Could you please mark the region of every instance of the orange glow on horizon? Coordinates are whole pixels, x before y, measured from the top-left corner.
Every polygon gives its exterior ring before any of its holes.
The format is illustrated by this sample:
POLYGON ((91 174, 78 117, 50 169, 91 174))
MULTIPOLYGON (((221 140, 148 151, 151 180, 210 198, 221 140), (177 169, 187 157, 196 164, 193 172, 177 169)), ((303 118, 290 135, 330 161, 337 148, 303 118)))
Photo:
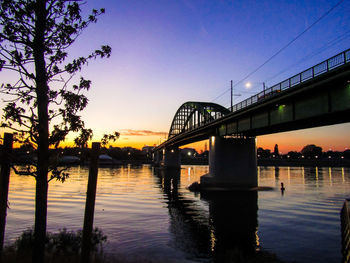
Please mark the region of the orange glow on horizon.
MULTIPOLYGON (((118 139, 117 141, 109 143, 106 148, 111 147, 121 147, 119 148, 128 147, 132 147, 138 149, 142 149, 142 147, 147 146, 155 146, 159 144, 159 141, 157 144, 157 141, 153 140, 120 140, 118 139)), ((60 144, 59 147, 63 148, 68 147, 75 147, 74 142, 72 141, 65 141, 60 144)), ((92 140, 92 141, 88 143, 88 147, 91 147, 91 143, 96 141, 94 140, 92 140)))
MULTIPOLYGON (((278 143, 279 151, 285 154, 291 151, 295 151, 299 152, 305 145, 310 144, 314 144, 318 146, 322 147, 323 151, 327 151, 329 150, 342 152, 350 148, 350 142, 344 145, 344 139, 342 138, 337 139, 329 141, 324 140, 315 138, 314 140, 307 141, 302 138, 293 138, 281 136, 274 135, 267 135, 263 136, 257 137, 257 148, 261 147, 265 149, 269 149, 272 151, 276 143, 277 145, 278 143)), ((143 138, 146 136, 132 136, 136 138, 119 139, 115 142, 111 142, 108 146, 124 148, 122 147, 132 147, 137 149, 141 149, 145 146, 155 146, 159 144, 164 141, 158 138, 143 138)), ((199 153, 206 150, 209 150, 209 140, 206 140, 182 146, 179 148, 193 148, 199 153)), ((75 147, 73 140, 67 140, 61 143, 60 143, 59 147, 63 148, 68 147, 75 147)), ((21 145, 15 142, 13 146, 15 149, 21 145)), ((88 146, 91 147, 91 143, 99 140, 93 140, 89 142, 88 146)))
MULTIPOLYGON (((308 141, 303 138, 296 138, 288 136, 267 135, 263 136, 257 137, 257 148, 260 147, 267 149, 273 150, 276 143, 279 147, 279 151, 285 154, 291 151, 300 151, 305 145, 310 144, 314 144, 318 146, 322 147, 323 151, 327 151, 331 149, 333 151, 344 151, 350 148, 350 142, 344 145, 344 140, 343 138, 327 141, 320 139, 314 138, 316 139, 308 141)), ((137 149, 141 149, 145 146, 155 146, 159 144, 165 140, 158 138, 144 138, 147 136, 132 136, 133 138, 130 137, 125 139, 121 138, 114 142, 112 142, 107 146, 118 147, 122 148, 125 147, 132 147, 137 149)), ((206 150, 209 150, 209 140, 206 140, 182 146, 179 148, 193 148, 199 153, 206 150)), ((63 148, 68 147, 75 147, 73 140, 67 140, 61 143, 60 143, 59 147, 63 148)), ((14 149, 20 146, 18 143, 14 143, 14 149)), ((88 144, 91 148, 91 143, 99 140, 93 140, 88 144)))
MULTIPOLYGON (((305 145, 312 144, 322 147, 323 151, 327 151, 329 150, 342 152, 350 148, 350 138, 347 133, 347 129, 341 129, 342 125, 333 125, 324 127, 288 132, 266 135, 257 137, 257 148, 260 147, 273 151, 275 144, 278 144, 279 150, 283 155, 291 151, 300 151, 305 145)), ((159 132, 151 132, 153 135, 132 135, 122 134, 115 142, 111 142, 108 146, 124 148, 122 147, 132 147, 137 149, 141 149, 145 146, 153 146, 158 145, 166 140, 166 134, 160 137, 159 132)), ((194 148, 199 153, 206 150, 209 150, 209 140, 202 141, 182 146, 181 148, 194 148)), ((75 135, 73 133, 67 137, 67 140, 61 143, 59 147, 75 147, 74 142, 73 142, 75 135)), ((89 143, 89 147, 91 147, 91 142, 100 141, 102 137, 102 134, 95 134, 93 138, 89 143)), ((350 124, 343 124, 343 127, 350 127, 350 124)), ((19 143, 14 143, 14 147, 19 147, 19 143)))

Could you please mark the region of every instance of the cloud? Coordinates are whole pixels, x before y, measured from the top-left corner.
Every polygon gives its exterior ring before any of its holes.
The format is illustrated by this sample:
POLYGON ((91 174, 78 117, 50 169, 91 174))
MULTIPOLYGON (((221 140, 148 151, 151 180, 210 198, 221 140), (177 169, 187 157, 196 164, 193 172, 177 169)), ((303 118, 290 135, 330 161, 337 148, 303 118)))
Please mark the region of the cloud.
POLYGON ((167 134, 167 132, 154 131, 146 130, 136 130, 128 129, 124 129, 120 131, 121 135, 126 136, 166 136, 167 134))

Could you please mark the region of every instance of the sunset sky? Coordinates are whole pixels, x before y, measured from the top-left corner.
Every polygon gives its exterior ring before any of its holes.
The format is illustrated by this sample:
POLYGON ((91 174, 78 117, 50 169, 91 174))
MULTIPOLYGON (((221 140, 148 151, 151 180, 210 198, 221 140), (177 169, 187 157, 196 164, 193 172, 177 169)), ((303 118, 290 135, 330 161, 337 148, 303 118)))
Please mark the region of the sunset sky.
MULTIPOLYGON (((263 81, 269 87, 350 47, 350 0, 338 1, 333 0, 243 1, 182 0, 178 1, 102 0, 88 0, 83 9, 84 15, 93 8, 106 8, 106 14, 100 17, 98 22, 86 29, 69 51, 71 57, 84 56, 105 43, 112 47, 112 56, 108 59, 92 61, 80 74, 86 78, 92 80, 93 85, 88 94, 89 104, 83 115, 86 125, 94 130, 94 140, 101 138, 102 134, 117 131, 121 132, 121 137, 114 145, 119 147, 130 146, 140 148, 145 145, 159 144, 166 137, 176 110, 186 101, 211 101, 228 107, 230 103, 229 90, 231 79, 235 83, 242 82, 235 86, 235 93, 242 95, 234 100, 238 102, 262 90, 263 81), (316 21, 323 16, 323 18, 254 74, 242 81, 247 76, 316 21), (252 86, 248 91, 243 84, 249 81, 252 86), (329 14, 325 15, 333 6, 336 6, 329 14)), ((325 149, 342 150, 350 148, 349 123, 345 124, 258 137, 258 146, 272 149, 277 142, 281 151, 299 150, 306 144, 317 144, 325 149)), ((10 75, 4 71, 0 73, 1 82, 6 82, 10 75)), ((195 145, 198 150, 203 149, 203 143, 195 145)))

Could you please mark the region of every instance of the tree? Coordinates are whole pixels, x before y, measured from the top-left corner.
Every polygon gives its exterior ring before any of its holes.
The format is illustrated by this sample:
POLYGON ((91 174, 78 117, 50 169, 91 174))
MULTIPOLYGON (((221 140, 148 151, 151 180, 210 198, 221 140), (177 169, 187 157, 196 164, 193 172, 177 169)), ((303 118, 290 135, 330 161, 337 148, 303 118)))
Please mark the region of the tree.
POLYGON ((37 151, 37 163, 28 169, 28 173, 36 178, 35 217, 35 243, 33 253, 33 262, 43 262, 46 230, 48 181, 53 179, 64 180, 66 175, 50 164, 49 147, 57 147, 66 137, 69 132, 81 132, 84 136, 88 132, 79 114, 87 105, 88 100, 84 93, 91 87, 91 81, 81 77, 77 84, 70 85, 71 81, 75 79, 77 74, 91 59, 109 57, 112 49, 108 46, 104 46, 85 57, 81 57, 68 61, 68 55, 67 50, 88 25, 97 21, 97 17, 104 13, 104 9, 94 10, 86 19, 81 16, 81 8, 82 2, 67 0, 0 0, 0 71, 5 70, 15 71, 18 75, 18 80, 13 84, 7 83, 1 85, 0 91, 6 98, 2 123, 2 127, 7 127, 17 132, 21 142, 33 144, 37 151))
POLYGON ((301 154, 307 158, 318 156, 320 157, 322 154, 322 148, 317 146, 313 144, 311 144, 303 147, 301 151, 301 154))
POLYGON ((270 158, 271 156, 271 151, 268 149, 264 149, 261 147, 260 146, 257 150, 257 153, 258 157, 265 158, 270 158))
POLYGON ((301 154, 299 152, 293 151, 292 151, 288 152, 288 154, 289 158, 293 159, 297 159, 300 158, 301 154))
POLYGON ((104 147, 106 147, 109 143, 111 141, 115 142, 120 136, 120 133, 115 131, 111 134, 104 134, 101 140, 101 145, 104 147))

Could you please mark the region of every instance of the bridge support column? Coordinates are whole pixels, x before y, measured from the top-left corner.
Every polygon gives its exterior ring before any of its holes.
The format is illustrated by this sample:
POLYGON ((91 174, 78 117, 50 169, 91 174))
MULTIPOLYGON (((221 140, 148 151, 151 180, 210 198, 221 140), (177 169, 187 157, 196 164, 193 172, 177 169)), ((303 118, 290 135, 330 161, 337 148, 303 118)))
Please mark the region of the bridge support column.
POLYGON ((153 164, 155 167, 159 167, 163 158, 163 152, 161 151, 157 151, 153 153, 153 164))
POLYGON ((165 168, 175 168, 180 169, 181 166, 180 151, 178 147, 174 147, 170 148, 165 148, 163 151, 163 159, 161 163, 161 166, 165 168))
POLYGON ((228 190, 252 189, 251 188, 257 187, 257 170, 256 147, 255 137, 246 139, 242 138, 224 138, 217 136, 212 136, 210 139, 209 164, 209 174, 202 176, 200 180, 201 188, 205 190, 217 189, 228 190))

